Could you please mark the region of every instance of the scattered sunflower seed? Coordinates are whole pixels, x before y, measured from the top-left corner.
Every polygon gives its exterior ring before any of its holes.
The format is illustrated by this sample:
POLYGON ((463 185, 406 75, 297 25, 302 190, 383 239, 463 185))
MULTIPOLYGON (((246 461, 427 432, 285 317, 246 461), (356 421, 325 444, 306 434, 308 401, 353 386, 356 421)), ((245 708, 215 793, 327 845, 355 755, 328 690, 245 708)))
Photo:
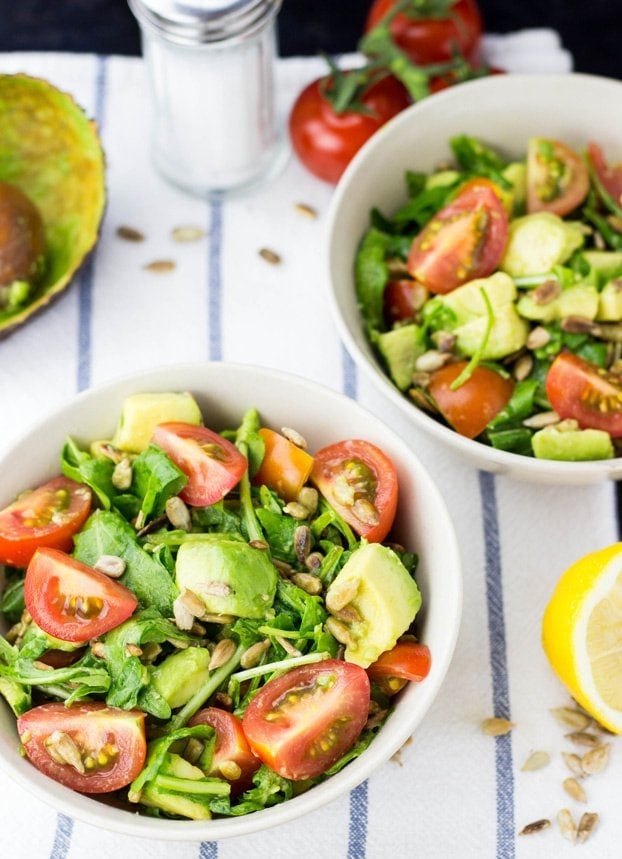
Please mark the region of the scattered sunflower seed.
POLYGON ((282 427, 281 430, 282 435, 290 441, 294 445, 304 450, 307 450, 307 442, 303 435, 296 430, 290 427, 282 427))
POLYGON ((165 273, 174 270, 176 266, 175 262, 171 260, 155 260, 144 265, 143 269, 151 272, 160 273, 165 273))
POLYGON ((230 781, 233 781, 241 777, 242 772, 241 767, 234 760, 227 760, 220 763, 218 768, 221 775, 226 779, 230 781))
POLYGON ((549 819, 543 818, 532 822, 524 826, 522 830, 517 834, 522 835, 529 835, 537 833, 543 831, 551 826, 551 822, 549 819))
POLYGON ((322 589, 322 582, 319 577, 310 573, 299 572, 292 575, 291 580, 295 585, 310 595, 317 595, 321 593, 322 589))
POLYGON ((550 755, 545 751, 533 751, 526 760, 521 769, 523 771, 535 771, 541 769, 550 763, 550 755))
POLYGON ((198 761, 205 748, 204 743, 194 737, 190 737, 187 741, 183 755, 185 759, 194 764, 198 761))
POLYGON ((184 600, 179 596, 173 601, 173 606, 174 621, 179 630, 190 631, 194 622, 194 617, 195 617, 185 604, 184 600))
POLYGON ((105 554, 100 556, 94 565, 94 569, 106 575, 111 578, 118 578, 123 575, 126 569, 126 564, 125 560, 118 556, 109 554, 105 554))
POLYGON ((593 831, 598 822, 599 818, 598 814, 593 812, 585 812, 580 819, 577 832, 577 839, 579 843, 584 843, 593 831))
MULTIPOLYGON (((522 421, 523 426, 534 429, 540 429, 558 423, 560 419, 556 411, 551 410, 537 413, 530 417, 522 421)), ((566 708, 557 708, 561 710, 566 708)))
POLYGON ((165 512, 168 519, 173 527, 188 532, 191 528, 191 518, 189 510, 184 501, 178 496, 174 496, 167 499, 165 506, 165 512))
POLYGON ((582 731, 590 725, 591 719, 587 714, 579 710, 568 707, 558 707, 550 710, 553 716, 563 725, 578 731, 582 731))
POLYGON ((581 765, 584 772, 591 775, 602 772, 606 767, 609 760, 610 744, 602 744, 590 750, 583 755, 581 759, 581 765))
POLYGON ((333 613, 342 609, 355 598, 358 592, 358 584, 355 580, 351 579, 338 587, 332 586, 328 588, 325 599, 325 605, 329 612, 333 613))
POLYGON ((546 345, 550 340, 551 334, 542 326, 536 326, 530 333, 526 342, 527 349, 534 350, 540 348, 546 345))
POLYGON ((573 774, 581 778, 583 778, 586 774, 583 768, 581 756, 573 753, 562 752, 562 757, 567 766, 573 774))
POLYGON ((171 232, 172 239, 177 242, 183 243, 196 241, 201 239, 206 236, 206 231, 202 228, 194 226, 186 225, 174 228, 171 232))
POLYGON ((308 510, 310 515, 313 515, 317 509, 319 501, 319 495, 317 490, 314 487, 306 486, 300 490, 296 500, 308 510))
POLYGON ((329 616, 325 623, 326 630, 339 642, 350 647, 354 644, 354 640, 347 626, 343 623, 335 618, 336 617, 329 616))
POLYGON ((258 664, 271 645, 269 639, 264 639, 253 644, 242 655, 240 664, 243 669, 254 667, 258 664))
POLYGON ((422 372, 433 372, 446 364, 451 357, 449 353, 438 351, 440 350, 429 350, 417 358, 415 362, 415 370, 422 372))
POLYGON ((127 457, 125 457, 117 463, 113 471, 111 478, 111 482, 116 489, 123 490, 129 489, 131 485, 133 477, 132 467, 130 461, 127 457))
POLYGON ((217 644, 212 654, 208 668, 211 671, 220 667, 226 663, 233 655, 236 649, 235 642, 231 639, 222 639, 217 644))
POLYGON ((90 649, 93 655, 98 658, 106 658, 106 648, 103 642, 99 641, 95 641, 90 645, 90 649))
POLYGON ((184 588, 181 593, 179 598, 181 602, 185 607, 193 616, 194 618, 203 616, 205 612, 205 606, 203 602, 200 598, 194 591, 184 588))
POLYGON ((296 203, 295 208, 299 213, 311 219, 316 219, 318 215, 316 209, 309 205, 304 203, 296 203))
POLYGON ((259 251, 259 255, 267 262, 273 265, 277 265, 281 263, 281 258, 279 254, 272 250, 267 248, 261 248, 259 251))
POLYGON ((512 369, 512 375, 516 381, 524 381, 530 374, 534 364, 533 357, 529 354, 525 354, 517 359, 512 369))
POLYGON ((577 834, 577 826, 569 809, 561 809, 557 815, 557 820, 561 833, 564 838, 572 843, 576 842, 577 834))
POLYGON ((129 241, 136 242, 141 242, 145 240, 144 234, 140 231, 132 227, 124 225, 122 225, 117 228, 116 233, 119 238, 129 241))
POLYGON ((141 647, 133 643, 128 643, 126 646, 127 653, 131 656, 139 657, 142 656, 143 651, 141 647))
POLYGON ((492 717, 484 720, 481 724, 481 728, 484 734, 488 736, 501 736, 510 732, 516 725, 507 719, 498 717, 492 717))
POLYGON ((294 519, 301 521, 309 517, 309 511, 307 507, 297 501, 293 501, 284 506, 283 511, 286 515, 290 515, 294 519))
POLYGON ((533 302, 537 305, 545 305, 551 302, 561 294, 561 285, 557 280, 549 279, 542 283, 532 291, 531 295, 533 302))
POLYGON ((600 739, 595 734, 585 731, 575 731, 565 735, 570 741, 578 745, 587 747, 594 748, 600 744, 600 739))
POLYGON ((587 800, 586 792, 582 785, 573 777, 568 777, 561 783, 566 793, 574 799, 579 802, 585 803, 587 800))

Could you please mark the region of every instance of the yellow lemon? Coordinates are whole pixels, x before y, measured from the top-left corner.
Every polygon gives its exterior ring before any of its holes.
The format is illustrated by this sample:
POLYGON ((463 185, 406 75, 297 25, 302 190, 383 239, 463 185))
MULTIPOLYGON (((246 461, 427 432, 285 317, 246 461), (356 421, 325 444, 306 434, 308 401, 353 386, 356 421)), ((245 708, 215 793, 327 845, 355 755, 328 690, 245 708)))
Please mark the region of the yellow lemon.
POLYGON ((542 628, 542 637, 544 649, 555 672, 579 704, 601 724, 615 733, 622 733, 622 543, 618 543, 587 555, 576 562, 562 575, 545 610, 542 628))

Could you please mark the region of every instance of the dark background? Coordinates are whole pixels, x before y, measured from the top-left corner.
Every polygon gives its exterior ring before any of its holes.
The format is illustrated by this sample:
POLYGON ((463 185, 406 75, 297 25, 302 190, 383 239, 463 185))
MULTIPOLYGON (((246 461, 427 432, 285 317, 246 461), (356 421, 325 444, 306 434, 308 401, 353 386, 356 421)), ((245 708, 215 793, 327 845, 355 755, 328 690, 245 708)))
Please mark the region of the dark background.
MULTIPOLYGON (((25 50, 61 50, 132 55, 141 53, 138 28, 125 0, 0 0, 0 51, 25 50)), ((564 45, 573 53, 576 71, 622 77, 622 5, 619 0, 479 0, 487 32, 503 33, 528 27, 552 27, 560 33, 564 45)), ((278 20, 281 55, 312 54, 321 49, 331 54, 354 50, 372 0, 285 0, 278 20)))

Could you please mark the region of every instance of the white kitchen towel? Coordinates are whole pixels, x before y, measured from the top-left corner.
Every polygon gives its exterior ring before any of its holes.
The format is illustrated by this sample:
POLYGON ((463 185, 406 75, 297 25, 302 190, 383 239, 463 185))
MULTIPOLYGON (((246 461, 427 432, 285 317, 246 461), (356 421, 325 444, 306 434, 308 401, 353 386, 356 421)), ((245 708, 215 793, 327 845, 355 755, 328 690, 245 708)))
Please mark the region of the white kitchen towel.
MULTIPOLYGON (((260 834, 216 843, 162 843, 106 832, 68 818, 35 799, 0 770, 0 849, 15 859, 217 859, 309 859, 321 856, 339 859, 515 859, 551 859, 571 850, 554 821, 559 808, 596 811, 601 817, 596 832, 580 850, 584 859, 619 857, 622 831, 619 809, 621 745, 611 737, 611 762, 606 771, 585 781, 588 803, 581 807, 561 789, 568 772, 560 754, 570 747, 550 710, 569 701, 547 664, 540 645, 540 619, 556 578, 574 559, 617 540, 615 493, 611 484, 579 488, 534 486, 478 472, 415 430, 360 374, 342 346, 330 316, 323 255, 324 217, 333 189, 310 176, 293 157, 273 182, 249 195, 212 204, 171 188, 154 173, 149 156, 144 70, 140 59, 83 55, 7 54, 0 56, 0 71, 38 74, 71 93, 98 122, 106 152, 108 204, 97 250, 77 281, 54 305, 0 343, 0 454, 43 414, 68 401, 76 392, 134 370, 175 362, 225 360, 283 368, 347 393, 389 423, 412 445, 439 485, 457 528, 464 565, 464 616, 455 656, 442 690, 411 743, 356 790, 303 819, 260 834), (493 714, 511 719, 517 727, 506 736, 495 739, 482 734, 481 722, 493 714), (172 242, 171 228, 191 223, 208 231, 204 241, 184 245, 172 242), (549 752, 551 765, 537 772, 522 771, 525 760, 535 749, 549 752), (147 236, 141 244, 125 242, 115 234, 120 225, 135 227, 147 236), (549 817, 552 828, 534 835, 518 835, 524 824, 549 817), (175 260, 175 269, 165 274, 144 270, 144 264, 163 258, 175 260), (270 265, 257 252, 267 247, 281 255, 281 265, 270 265), (299 213, 298 202, 318 211, 316 221, 299 213)), ((572 61, 552 30, 537 30, 485 38, 489 61, 514 71, 571 71, 572 61)), ((284 117, 298 91, 323 69, 320 60, 293 58, 279 63, 279 96, 284 117)))

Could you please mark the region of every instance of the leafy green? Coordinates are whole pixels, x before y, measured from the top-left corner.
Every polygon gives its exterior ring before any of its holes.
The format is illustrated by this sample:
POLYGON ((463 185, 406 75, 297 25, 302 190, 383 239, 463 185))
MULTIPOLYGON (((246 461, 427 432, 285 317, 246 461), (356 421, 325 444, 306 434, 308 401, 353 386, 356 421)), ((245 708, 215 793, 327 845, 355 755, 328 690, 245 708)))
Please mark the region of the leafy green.
POLYGON ((507 162, 492 149, 475 138, 462 133, 451 138, 450 143, 454 156, 461 169, 474 176, 486 177, 492 180, 505 190, 511 190, 511 184, 502 174, 503 169, 507 166, 507 162))
POLYGON ((382 331, 386 329, 383 310, 383 300, 384 290, 389 278, 388 266, 385 259, 388 237, 373 227, 365 235, 356 255, 355 268, 356 293, 362 316, 368 331, 382 331))
POLYGON ((161 514, 164 510, 165 504, 168 499, 179 494, 188 482, 186 475, 173 463, 163 450, 154 445, 150 445, 135 458, 132 465, 133 472, 132 493, 138 496, 142 501, 141 506, 142 520, 146 521, 151 515, 161 514))
POLYGON ((84 483, 92 489, 102 506, 106 510, 110 509, 113 499, 118 493, 112 482, 112 477, 115 465, 111 459, 104 457, 94 457, 90 454, 81 450, 73 439, 68 438, 61 452, 61 468, 63 475, 77 482, 84 483))

